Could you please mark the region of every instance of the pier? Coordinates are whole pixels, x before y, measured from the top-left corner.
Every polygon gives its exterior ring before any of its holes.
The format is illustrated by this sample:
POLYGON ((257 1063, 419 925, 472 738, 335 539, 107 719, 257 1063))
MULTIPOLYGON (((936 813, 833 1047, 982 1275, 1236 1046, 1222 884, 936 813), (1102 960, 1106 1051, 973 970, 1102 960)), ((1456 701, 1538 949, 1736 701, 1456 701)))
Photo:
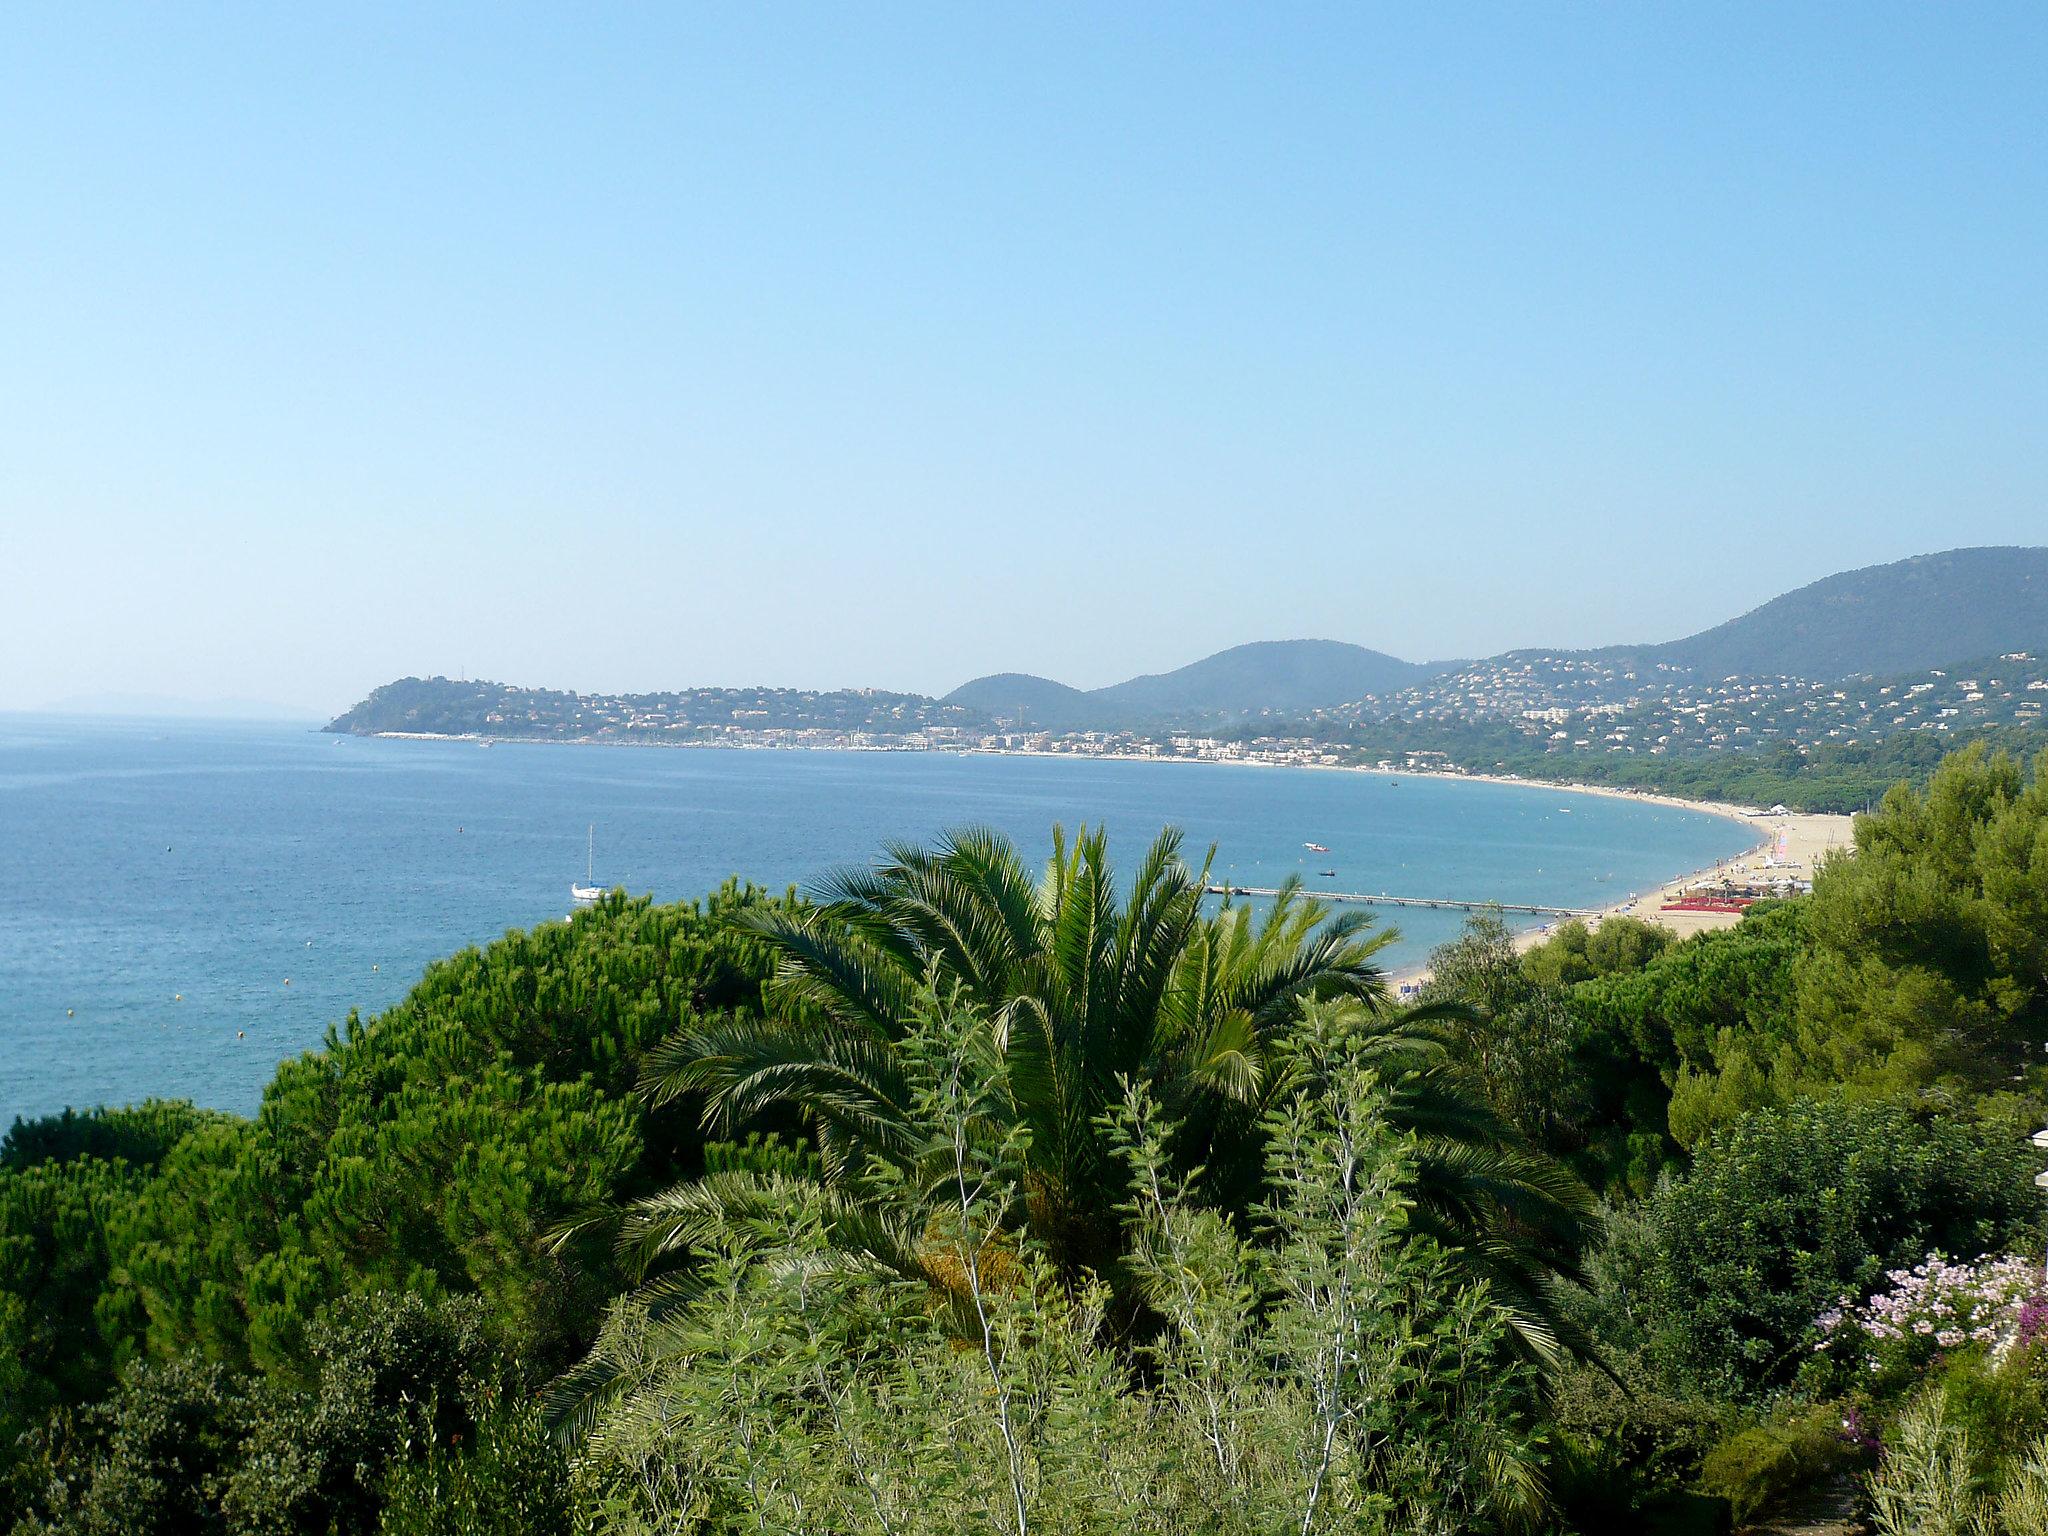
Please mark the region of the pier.
MULTIPOLYGON (((1598 915, 1601 909, 1560 907, 1523 903, 1330 891, 1302 885, 1298 893, 1306 898, 1335 903, 1395 907, 1480 911, 1497 910, 1502 912, 1562 918, 1590 918, 1598 915)), ((1205 889, 1211 895, 1273 898, 1279 895, 1279 889, 1217 884, 1209 884, 1205 889)))

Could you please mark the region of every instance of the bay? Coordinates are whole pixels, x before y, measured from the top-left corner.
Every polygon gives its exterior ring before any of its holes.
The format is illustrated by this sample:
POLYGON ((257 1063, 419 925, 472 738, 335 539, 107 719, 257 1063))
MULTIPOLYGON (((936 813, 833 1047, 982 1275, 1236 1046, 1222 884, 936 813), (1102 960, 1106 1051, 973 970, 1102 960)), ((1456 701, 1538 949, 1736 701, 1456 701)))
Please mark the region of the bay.
MULTIPOLYGON (((1193 858, 1216 844, 1215 871, 1232 884, 1272 887, 1288 874, 1347 890, 1592 908, 1746 850, 1754 832, 1722 817, 1657 804, 1525 786, 1241 765, 881 752, 765 752, 361 739, 268 724, 0 716, 0 1123, 70 1107, 170 1096, 249 1113, 279 1060, 318 1045, 330 1023, 392 1006, 434 958, 564 914, 594 823, 598 882, 670 901, 698 896, 734 873, 776 890, 873 857, 885 839, 925 840, 958 825, 990 824, 1042 859, 1052 824, 1105 823, 1124 869, 1163 824, 1183 827, 1193 858)), ((1382 916, 1401 932, 1388 967, 1412 966, 1463 924, 1455 911, 1409 910, 1382 916)))

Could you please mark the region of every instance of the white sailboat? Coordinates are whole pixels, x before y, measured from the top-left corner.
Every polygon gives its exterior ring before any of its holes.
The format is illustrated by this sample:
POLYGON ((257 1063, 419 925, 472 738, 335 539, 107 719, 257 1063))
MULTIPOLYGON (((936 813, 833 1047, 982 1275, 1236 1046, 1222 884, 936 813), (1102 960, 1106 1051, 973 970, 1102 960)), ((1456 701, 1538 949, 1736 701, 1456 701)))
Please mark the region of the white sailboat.
POLYGON ((588 905, 595 902, 605 894, 604 889, 594 884, 594 824, 590 825, 587 835, 587 855, 586 882, 582 884, 571 883, 572 900, 581 905, 588 905))

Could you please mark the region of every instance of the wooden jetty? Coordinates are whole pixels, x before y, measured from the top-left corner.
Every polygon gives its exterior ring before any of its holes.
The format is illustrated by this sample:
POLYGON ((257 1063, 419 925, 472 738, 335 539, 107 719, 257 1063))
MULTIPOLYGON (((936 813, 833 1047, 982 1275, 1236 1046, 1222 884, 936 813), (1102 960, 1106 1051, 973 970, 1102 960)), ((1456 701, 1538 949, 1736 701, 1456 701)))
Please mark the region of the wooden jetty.
MULTIPOLYGON (((1511 913, 1563 918, 1589 918, 1599 915, 1600 909, 1574 908, 1522 903, 1329 891, 1304 885, 1299 888, 1299 894, 1307 898, 1336 903, 1394 907, 1482 911, 1495 910, 1511 913)), ((1207 893, 1213 895, 1272 898, 1279 894, 1278 889, 1219 884, 1206 886, 1207 893)))

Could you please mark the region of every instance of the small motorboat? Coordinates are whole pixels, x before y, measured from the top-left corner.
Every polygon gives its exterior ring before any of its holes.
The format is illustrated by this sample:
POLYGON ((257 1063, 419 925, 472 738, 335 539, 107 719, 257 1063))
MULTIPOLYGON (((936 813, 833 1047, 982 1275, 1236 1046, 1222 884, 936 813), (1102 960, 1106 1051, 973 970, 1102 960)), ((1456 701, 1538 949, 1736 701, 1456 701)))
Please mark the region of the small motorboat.
POLYGON ((1327 853, 1329 850, 1326 846, 1316 842, 1305 842, 1303 846, 1308 851, 1320 853, 1327 853))

